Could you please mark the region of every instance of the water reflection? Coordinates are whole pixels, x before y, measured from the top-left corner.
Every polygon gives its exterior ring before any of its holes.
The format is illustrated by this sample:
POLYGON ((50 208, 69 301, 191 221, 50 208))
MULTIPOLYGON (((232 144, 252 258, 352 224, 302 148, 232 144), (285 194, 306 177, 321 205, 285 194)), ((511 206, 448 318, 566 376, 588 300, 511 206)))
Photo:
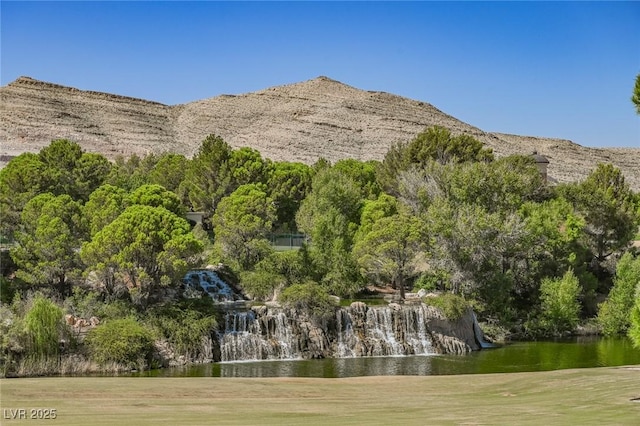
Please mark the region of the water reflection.
POLYGON ((146 376, 201 377, 318 377, 333 378, 363 376, 398 375, 443 375, 512 372, 541 371, 572 368, 581 368, 640 364, 640 350, 634 349, 627 339, 583 339, 567 341, 545 342, 518 342, 499 348, 475 352, 469 355, 376 357, 314 360, 298 360, 218 363, 179 368, 163 369, 145 373, 146 376))

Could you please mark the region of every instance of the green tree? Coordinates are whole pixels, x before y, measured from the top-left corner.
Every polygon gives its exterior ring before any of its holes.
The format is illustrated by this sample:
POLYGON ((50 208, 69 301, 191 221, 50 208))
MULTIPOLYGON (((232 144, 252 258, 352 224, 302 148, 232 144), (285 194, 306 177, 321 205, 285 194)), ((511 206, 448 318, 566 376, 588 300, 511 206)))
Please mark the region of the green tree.
POLYGON ((145 184, 133 191, 129 197, 129 205, 145 205, 155 207, 162 207, 177 215, 182 217, 185 213, 185 209, 182 205, 180 200, 176 194, 157 184, 145 184))
POLYGON ((341 159, 333 167, 351 178, 361 190, 361 195, 363 199, 376 199, 382 191, 377 181, 376 175, 376 171, 380 164, 378 161, 367 161, 365 162, 353 159, 341 159))
POLYGON ((262 158, 260 152, 254 149, 248 147, 244 147, 236 150, 233 150, 229 159, 228 165, 231 175, 231 179, 224 195, 227 195, 234 191, 241 185, 262 183, 266 184, 273 170, 273 165, 270 160, 262 158))
POLYGON ((541 309, 540 325, 543 331, 555 335, 573 331, 577 325, 579 320, 580 305, 579 301, 580 287, 577 279, 572 270, 568 270, 561 279, 543 279, 541 286, 541 309))
POLYGON ((630 318, 630 327, 628 331, 628 334, 632 341, 635 347, 640 349, 640 284, 636 288, 634 305, 631 311, 630 318))
POLYGON ((400 293, 400 298, 404 300, 406 281, 416 273, 415 259, 418 253, 426 248, 428 244, 428 238, 423 222, 414 216, 403 213, 381 218, 372 225, 371 230, 354 244, 353 253, 365 275, 376 282, 391 282, 400 293))
POLYGON ((135 153, 129 157, 117 156, 110 172, 105 181, 105 183, 124 189, 129 192, 134 190, 140 186, 149 183, 148 169, 150 161, 143 162, 135 153))
POLYGON ((631 313, 634 303, 634 298, 636 290, 636 286, 640 283, 640 257, 635 258, 631 253, 625 253, 617 263, 616 272, 613 286, 606 301, 601 304, 598 316, 598 321, 602 328, 605 335, 613 335, 626 333, 630 326, 631 318, 631 313))
POLYGON ((222 199, 212 221, 214 230, 216 245, 220 247, 224 259, 231 262, 236 262, 241 269, 248 269, 262 258, 265 248, 269 246, 266 237, 271 230, 276 217, 276 210, 273 204, 273 200, 267 196, 263 185, 253 184, 249 184, 241 186, 229 196, 222 199))
POLYGON ((591 250, 596 261, 603 262, 614 252, 626 247, 637 231, 638 219, 634 202, 634 196, 619 169, 610 164, 600 164, 589 175, 586 180, 580 183, 563 185, 558 187, 558 193, 573 203, 575 207, 585 218, 587 225, 585 229, 587 245, 591 250))
POLYGON ((75 172, 78 163, 83 153, 81 148, 77 143, 64 139, 59 139, 53 141, 39 152, 39 159, 44 165, 43 176, 43 180, 46 191, 58 195, 66 194, 76 198, 76 176, 75 172))
POLYGON ((149 173, 149 183, 160 185, 173 192, 179 194, 180 186, 184 180, 189 166, 189 161, 184 155, 171 153, 163 153, 158 158, 158 160, 149 173))
POLYGON ((202 143, 198 151, 193 158, 186 173, 182 191, 186 193, 192 209, 196 211, 204 211, 207 220, 212 217, 219 202, 225 195, 230 182, 230 173, 228 163, 232 153, 232 149, 221 137, 214 135, 209 135, 202 143))
POLYGON ((269 195, 274 201, 277 211, 277 219, 275 228, 282 227, 288 230, 295 230, 295 216, 302 202, 306 197, 311 189, 312 171, 310 167, 302 163, 282 162, 276 162, 267 184, 269 195))
POLYGON ((88 227, 90 236, 92 237, 118 217, 125 209, 128 203, 128 194, 124 189, 108 184, 104 184, 95 190, 90 196, 88 200, 83 207, 83 215, 88 227))
POLYGON ((312 182, 312 190, 302 204, 296 216, 297 227, 311 237, 310 248, 309 252, 317 275, 317 279, 331 291, 340 295, 352 294, 360 288, 359 277, 356 263, 350 255, 353 243, 353 238, 358 226, 362 202, 360 190, 353 180, 342 172, 331 168, 322 170, 315 175, 312 182))
POLYGON ((91 193, 105 182, 110 173, 112 165, 105 157, 99 154, 89 153, 83 153, 77 162, 74 170, 75 180, 75 187, 74 192, 78 200, 87 201, 91 193))
POLYGON ((636 113, 640 115, 640 75, 639 73, 636 77, 635 85, 633 91, 633 93, 631 99, 632 103, 634 104, 636 109, 636 113))
POLYGON ((54 196, 50 194, 42 194, 33 198, 25 207, 21 216, 22 222, 21 231, 16 232, 16 244, 11 251, 11 256, 18 267, 17 277, 32 285, 43 285, 52 286, 62 295, 70 294, 72 281, 78 275, 82 265, 78 253, 79 248, 86 236, 85 228, 83 224, 81 206, 67 195, 54 196))
POLYGON ((410 143, 400 143, 392 146, 386 155, 378 172, 378 178, 381 185, 385 190, 393 195, 398 195, 398 174, 412 168, 423 169, 433 161, 443 164, 458 164, 468 162, 488 162, 493 161, 494 157, 491 149, 483 147, 482 143, 469 135, 463 134, 453 136, 449 130, 440 126, 432 126, 419 133, 410 143))
POLYGON ((133 301, 143 307, 160 299, 163 290, 178 287, 187 270, 199 262, 199 256, 202 250, 202 243, 195 238, 191 232, 187 220, 176 215, 163 207, 156 207, 141 205, 134 205, 129 207, 111 223, 94 235, 90 242, 83 244, 80 254, 89 271, 95 272, 100 279, 104 292, 111 296, 121 289, 127 289, 133 301))
POLYGON ((24 207, 31 198, 40 193, 43 184, 42 180, 43 176, 44 165, 37 154, 28 153, 24 153, 10 160, 6 167, 0 169, 0 231, 3 237, 8 239, 12 239, 20 221, 20 216, 24 207))

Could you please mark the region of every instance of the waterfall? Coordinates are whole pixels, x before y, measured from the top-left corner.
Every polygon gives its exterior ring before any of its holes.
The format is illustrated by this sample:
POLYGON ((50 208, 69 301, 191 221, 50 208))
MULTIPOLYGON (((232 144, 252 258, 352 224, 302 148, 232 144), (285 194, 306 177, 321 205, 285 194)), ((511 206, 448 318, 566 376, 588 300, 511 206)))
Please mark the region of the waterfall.
POLYGON ((265 308, 257 311, 251 310, 243 312, 230 311, 225 313, 224 330, 219 338, 221 361, 263 360, 272 359, 295 359, 300 357, 293 331, 286 315, 283 311, 272 313, 265 308))
POLYGON ((356 302, 346 309, 340 310, 337 314, 337 338, 336 357, 377 356, 419 355, 434 353, 431 343, 431 338, 427 329, 427 320, 425 308, 422 304, 400 306, 396 304, 385 306, 368 307, 364 303, 356 302))
POLYGON ((216 302, 231 302, 239 300, 242 300, 242 296, 236 293, 229 284, 222 280, 215 271, 204 269, 202 270, 192 270, 187 273, 184 279, 186 286, 192 289, 202 290, 206 293, 216 302))

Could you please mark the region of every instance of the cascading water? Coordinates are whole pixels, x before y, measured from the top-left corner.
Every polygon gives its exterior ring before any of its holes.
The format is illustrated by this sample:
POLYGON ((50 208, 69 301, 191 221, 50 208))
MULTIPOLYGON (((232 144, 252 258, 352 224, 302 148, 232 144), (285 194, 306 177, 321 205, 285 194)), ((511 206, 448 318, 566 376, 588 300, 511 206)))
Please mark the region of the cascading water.
POLYGON ((381 307, 369 307, 362 303, 356 302, 346 309, 341 309, 337 314, 337 330, 336 357, 379 356, 417 355, 434 353, 431 343, 431 338, 427 329, 427 325, 425 306, 421 304, 400 306, 401 305, 393 305, 381 307))
POLYGON ((229 311, 225 313, 225 329, 219 338, 221 361, 265 360, 270 359, 295 359, 301 357, 295 337, 287 315, 282 311, 270 313, 264 306, 256 309, 243 312, 229 311))
POLYGON ((356 302, 348 308, 342 308, 337 311, 335 321, 329 321, 321 327, 312 325, 308 320, 300 320, 300 316, 286 312, 280 308, 255 307, 247 311, 229 311, 225 312, 224 327, 219 336, 220 354, 220 361, 277 360, 316 357, 341 357, 420 355, 435 353, 428 330, 425 306, 421 304, 400 306, 396 305, 369 307, 363 303, 356 302))
POLYGON ((239 300, 242 300, 241 295, 237 294, 226 282, 221 279, 215 271, 206 269, 201 270, 193 270, 188 272, 184 279, 186 286, 197 290, 202 290, 206 293, 216 302, 231 302, 239 300))

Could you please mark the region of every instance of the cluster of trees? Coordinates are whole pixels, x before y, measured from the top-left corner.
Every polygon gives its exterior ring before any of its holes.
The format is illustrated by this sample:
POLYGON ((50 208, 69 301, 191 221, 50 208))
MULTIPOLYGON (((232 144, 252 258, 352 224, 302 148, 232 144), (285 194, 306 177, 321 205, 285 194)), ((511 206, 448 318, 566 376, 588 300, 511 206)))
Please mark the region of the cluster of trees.
POLYGON ((551 187, 545 183, 530 156, 496 157, 469 135, 454 135, 444 128, 432 126, 411 141, 394 145, 382 162, 345 159, 333 165, 322 159, 312 166, 299 163, 270 161, 251 148, 233 149, 217 135, 207 136, 192 159, 169 153, 108 161, 101 155, 83 152, 75 142, 57 139, 37 154, 21 154, 0 171, 1 230, 3 239, 13 243, 10 253, 16 270, 13 280, 2 279, 2 301, 8 302, 13 291, 40 290, 60 301, 90 291, 106 303, 126 301, 137 312, 149 311, 178 296, 184 274, 190 268, 220 261, 234 268, 246 292, 259 300, 281 296, 284 302, 326 313, 330 295, 353 296, 370 284, 393 285, 403 299, 405 290, 421 288, 459 295, 461 300, 471 301, 480 315, 510 326, 520 324, 530 335, 561 333, 573 329, 579 318, 597 315, 605 332, 615 334, 631 329, 640 304, 632 302, 639 273, 638 258, 627 251, 640 223, 640 197, 628 188, 620 171, 611 165, 598 165, 584 181, 551 187), (309 239, 299 251, 276 252, 267 239, 272 232, 304 232, 309 239), (204 224, 194 227, 184 218, 187 211, 203 211, 204 224), (610 294, 609 299, 598 309, 597 296, 610 294))

